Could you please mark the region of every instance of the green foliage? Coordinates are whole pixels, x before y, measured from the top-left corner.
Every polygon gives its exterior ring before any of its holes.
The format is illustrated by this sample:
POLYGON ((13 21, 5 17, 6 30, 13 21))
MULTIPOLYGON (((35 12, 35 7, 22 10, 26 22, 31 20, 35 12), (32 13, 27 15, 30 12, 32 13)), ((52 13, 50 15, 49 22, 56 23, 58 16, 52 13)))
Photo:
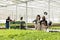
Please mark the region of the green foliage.
MULTIPOLYGON (((20 21, 15 21, 17 22, 10 22, 10 27, 13 28, 19 28, 20 26, 20 21)), ((27 26, 30 27, 34 27, 33 24, 34 23, 27 23, 27 26)), ((26 26, 26 23, 23 21, 24 26, 26 26)))
MULTIPOLYGON (((10 22, 10 28, 13 29, 11 28, 15 29, 19 29, 20 25, 20 21, 15 21, 17 22, 10 22)), ((27 23, 27 27, 32 28, 34 28, 34 24, 32 23, 27 23)), ((48 28, 50 29, 60 29, 60 26, 51 26, 51 27, 48 28)), ((0 26, 3 26, 1 27, 5 26, 5 23, 0 23, 0 26)), ((57 23, 59 25, 60 23, 57 23)), ((26 26, 26 24, 23 25, 26 26)), ((55 23, 55 24, 56 24, 56 23, 55 23)))
POLYGON ((4 26, 6 24, 4 23, 0 23, 0 26, 4 26))
POLYGON ((7 30, 0 30, 0 40, 60 40, 60 33, 58 32, 47 32, 34 30, 22 30, 14 29, 16 30, 10 29, 11 30, 5 29, 7 30))

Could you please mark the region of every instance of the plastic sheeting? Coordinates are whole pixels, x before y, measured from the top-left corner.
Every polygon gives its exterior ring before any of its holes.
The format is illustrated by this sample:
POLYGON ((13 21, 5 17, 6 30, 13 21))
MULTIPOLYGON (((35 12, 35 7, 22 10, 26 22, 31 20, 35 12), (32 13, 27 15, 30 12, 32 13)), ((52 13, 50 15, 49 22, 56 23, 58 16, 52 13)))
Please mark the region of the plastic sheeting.
MULTIPOLYGON (((45 15, 47 19, 47 20, 51 20, 53 22, 60 22, 60 0, 50 0, 50 5, 49 3, 49 0, 33 0, 35 1, 31 1, 29 2, 28 0, 27 9, 27 22, 29 22, 29 23, 33 21, 36 17, 36 15, 39 15, 37 14, 41 15, 41 18, 44 14, 45 11, 46 13, 47 11, 48 15, 45 15), (49 4, 50 6, 50 8, 49 10, 49 4), (50 12, 48 11, 50 10, 50 12)), ((26 21, 26 3, 21 2, 20 4, 20 0, 18 4, 16 1, 16 0, 14 2, 9 0, 8 1, 6 0, 0 0, 0 20, 5 20, 9 15, 11 18, 11 19, 15 20, 13 19, 20 20, 20 17, 23 16, 25 21, 26 21), (3 18, 3 16, 4 16, 4 17, 3 18)))

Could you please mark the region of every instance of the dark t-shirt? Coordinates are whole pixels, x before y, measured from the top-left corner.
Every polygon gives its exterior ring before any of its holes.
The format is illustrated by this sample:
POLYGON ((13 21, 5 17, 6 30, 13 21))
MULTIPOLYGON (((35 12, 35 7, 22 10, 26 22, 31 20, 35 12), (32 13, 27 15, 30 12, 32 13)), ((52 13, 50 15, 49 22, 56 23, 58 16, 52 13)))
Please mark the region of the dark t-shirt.
POLYGON ((37 24, 37 20, 32 21, 36 23, 34 24, 37 24))
POLYGON ((9 19, 6 19, 6 23, 8 23, 13 20, 9 19), (9 21, 8 22, 8 20, 9 20, 9 21))
POLYGON ((11 20, 10 19, 6 19, 6 21, 6 23, 9 23, 9 21, 7 21, 7 20, 11 20))
POLYGON ((43 24, 46 26, 47 26, 47 21, 45 20, 41 20, 40 23, 40 25, 43 24))
MULTIPOLYGON (((39 20, 36 20, 32 21, 36 23, 34 24, 37 24, 37 22, 39 20)), ((38 23, 40 23, 40 19, 39 22, 38 23)))

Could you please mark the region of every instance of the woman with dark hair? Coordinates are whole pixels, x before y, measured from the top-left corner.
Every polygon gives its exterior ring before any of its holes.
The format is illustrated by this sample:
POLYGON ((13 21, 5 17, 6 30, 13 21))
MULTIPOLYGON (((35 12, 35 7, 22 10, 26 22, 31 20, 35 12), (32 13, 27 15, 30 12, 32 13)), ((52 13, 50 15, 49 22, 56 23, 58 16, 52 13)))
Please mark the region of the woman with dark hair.
POLYGON ((9 22, 12 21, 9 16, 6 20, 6 28, 9 29, 9 25, 10 27, 9 22))
POLYGON ((22 29, 26 29, 25 26, 25 21, 23 21, 23 17, 21 17, 20 20, 20 28, 22 29))
POLYGON ((40 15, 37 15, 36 19, 32 22, 35 22, 35 28, 36 30, 40 30, 40 19, 41 19, 40 15))
POLYGON ((45 17, 46 16, 43 16, 41 22, 40 20, 41 30, 46 30, 47 28, 47 21, 45 17))

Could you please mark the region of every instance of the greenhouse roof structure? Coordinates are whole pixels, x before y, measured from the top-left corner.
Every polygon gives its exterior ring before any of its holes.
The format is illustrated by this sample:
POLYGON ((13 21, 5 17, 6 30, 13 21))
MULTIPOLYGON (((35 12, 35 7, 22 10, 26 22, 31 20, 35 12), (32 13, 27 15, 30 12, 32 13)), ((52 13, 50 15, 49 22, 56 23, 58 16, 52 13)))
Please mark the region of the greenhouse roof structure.
POLYGON ((37 5, 45 3, 49 3, 49 1, 50 1, 51 5, 54 6, 52 5, 56 6, 57 4, 57 7, 60 6, 60 0, 5 0, 0 0, 0 6, 8 6, 14 4, 19 4, 27 2, 26 1, 30 3, 31 5, 35 6, 37 6, 33 4, 39 4, 37 5), (53 3, 54 3, 54 4, 53 5, 53 3))
MULTIPOLYGON (((7 16, 11 16, 13 20, 14 16, 17 16, 15 18, 18 19, 18 17, 21 17, 23 15, 25 18, 28 17, 29 20, 31 20, 32 17, 34 19, 36 17, 37 14, 43 15, 44 12, 47 12, 48 13, 48 16, 47 16, 49 18, 49 20, 55 21, 54 22, 59 22, 60 20, 59 18, 60 18, 60 0, 0 0, 0 15, 3 15, 2 13, 6 13, 6 14, 4 14, 7 19, 7 16), (33 15, 33 16, 31 17, 31 15, 33 15), (21 15, 20 13, 22 13, 21 15), (21 11, 24 10, 24 11, 21 11), (17 15, 20 15, 20 16, 17 15), (8 13, 10 13, 8 14, 8 13), (15 13, 15 14, 14 14, 15 13), (33 14, 32 14, 33 13, 33 14), (13 14, 14 14, 14 15, 13 14), (24 15, 23 14, 24 14, 24 15), (27 16, 26 15, 27 15, 27 16), (34 15, 35 15, 35 16, 34 15), (26 17, 25 16, 26 16, 26 17), (29 16, 29 17, 28 17, 29 16)), ((1 19, 4 19, 4 17, 0 16, 1 19)))

